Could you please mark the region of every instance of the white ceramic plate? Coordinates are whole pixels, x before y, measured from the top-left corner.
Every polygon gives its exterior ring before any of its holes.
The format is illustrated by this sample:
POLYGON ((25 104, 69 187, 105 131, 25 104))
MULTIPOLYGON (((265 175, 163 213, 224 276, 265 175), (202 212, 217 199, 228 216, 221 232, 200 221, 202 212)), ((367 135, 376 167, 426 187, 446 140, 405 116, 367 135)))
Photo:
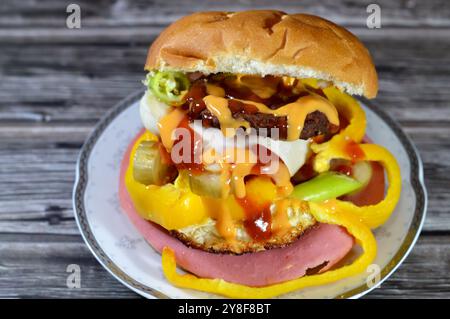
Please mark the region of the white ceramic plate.
MULTIPOLYGON (((118 190, 120 165, 126 148, 142 127, 138 109, 138 100, 144 92, 140 90, 117 105, 101 120, 83 147, 77 165, 77 173, 73 197, 74 211, 79 228, 86 243, 101 264, 118 280, 139 294, 149 298, 216 298, 220 296, 174 287, 165 280, 162 272, 160 255, 151 248, 137 231, 122 210, 119 203, 118 190)), ((406 257, 412 248, 419 234, 425 217, 427 202, 426 191, 423 181, 422 163, 414 146, 397 124, 376 106, 362 99, 368 121, 367 134, 375 143, 387 147, 396 157, 401 168, 403 186, 400 200, 396 209, 387 223, 374 232, 378 243, 378 252, 375 263, 381 271, 379 285, 390 276, 406 257)), ((282 296, 282 298, 358 298, 373 289, 378 285, 369 287, 366 282, 369 273, 365 273, 328 285, 300 290, 282 296)))

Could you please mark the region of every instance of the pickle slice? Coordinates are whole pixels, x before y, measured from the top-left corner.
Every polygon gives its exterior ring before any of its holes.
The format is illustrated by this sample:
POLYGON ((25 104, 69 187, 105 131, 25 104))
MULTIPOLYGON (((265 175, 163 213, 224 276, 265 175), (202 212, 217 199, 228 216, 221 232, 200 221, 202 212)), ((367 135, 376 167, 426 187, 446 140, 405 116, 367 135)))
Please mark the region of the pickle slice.
POLYGON ((197 195, 218 198, 222 197, 222 186, 221 177, 220 173, 214 173, 204 172, 197 174, 189 174, 189 183, 191 191, 197 195))
POLYGON ((158 185, 160 186, 172 182, 175 178, 177 174, 176 168, 163 160, 159 143, 152 141, 142 141, 137 147, 133 161, 133 177, 138 182, 145 185, 158 185))

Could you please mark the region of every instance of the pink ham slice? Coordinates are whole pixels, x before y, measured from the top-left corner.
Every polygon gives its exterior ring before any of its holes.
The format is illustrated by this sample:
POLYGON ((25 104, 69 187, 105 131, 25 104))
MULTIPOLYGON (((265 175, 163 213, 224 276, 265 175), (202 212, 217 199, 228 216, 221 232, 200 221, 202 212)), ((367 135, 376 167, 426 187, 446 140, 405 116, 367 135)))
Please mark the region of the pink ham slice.
POLYGON ((160 226, 141 218, 136 211, 125 186, 124 179, 125 172, 129 164, 129 159, 132 143, 125 155, 121 167, 119 195, 122 207, 135 226, 151 246, 159 252, 166 246, 170 247, 175 253, 178 265, 184 269, 200 277, 207 278, 220 278, 230 282, 251 286, 264 286, 298 278, 305 275, 308 269, 320 268, 320 272, 326 271, 346 256, 353 246, 355 240, 344 229, 336 225, 320 224, 309 231, 292 244, 286 247, 254 253, 239 255, 215 254, 188 247, 178 240, 170 235, 160 226))

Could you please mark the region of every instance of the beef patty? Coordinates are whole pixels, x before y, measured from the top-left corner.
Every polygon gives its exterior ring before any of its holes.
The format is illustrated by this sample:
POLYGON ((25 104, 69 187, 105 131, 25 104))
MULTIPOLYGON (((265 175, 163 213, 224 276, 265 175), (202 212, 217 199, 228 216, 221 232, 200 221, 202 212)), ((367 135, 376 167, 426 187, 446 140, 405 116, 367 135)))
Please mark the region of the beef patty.
MULTIPOLYGON (((287 129, 288 123, 286 116, 276 116, 272 114, 262 113, 253 105, 244 103, 231 98, 235 96, 230 96, 229 107, 232 114, 233 118, 247 121, 251 128, 255 129, 259 135, 264 128, 264 135, 271 137, 271 133, 270 129, 275 128, 279 129, 279 139, 287 139, 287 129)), ((194 85, 186 104, 185 107, 189 108, 188 114, 190 121, 201 120, 204 127, 209 127, 220 128, 220 121, 207 109, 205 104, 202 99, 206 94, 203 86, 198 85, 194 85)), ((339 127, 334 125, 329 122, 325 114, 319 111, 315 111, 307 115, 303 128, 299 137, 301 139, 306 139, 318 136, 323 136, 325 140, 329 138, 338 131, 339 127)), ((282 106, 278 102, 277 105, 270 104, 267 106, 273 109, 282 106)))

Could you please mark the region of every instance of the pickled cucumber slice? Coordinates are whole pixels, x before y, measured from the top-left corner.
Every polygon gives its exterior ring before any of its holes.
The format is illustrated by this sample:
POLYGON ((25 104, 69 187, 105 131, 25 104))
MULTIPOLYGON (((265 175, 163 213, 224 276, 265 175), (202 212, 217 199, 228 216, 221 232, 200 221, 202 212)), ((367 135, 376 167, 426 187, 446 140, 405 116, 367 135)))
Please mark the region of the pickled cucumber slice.
POLYGON ((177 174, 176 168, 163 160, 159 143, 152 141, 142 141, 137 147, 133 161, 133 177, 138 182, 145 185, 163 185, 173 181, 177 174))
POLYGON ((197 174, 189 174, 189 184, 192 192, 198 195, 202 196, 206 196, 216 198, 222 197, 222 186, 221 177, 220 173, 214 173, 205 172, 197 174))

